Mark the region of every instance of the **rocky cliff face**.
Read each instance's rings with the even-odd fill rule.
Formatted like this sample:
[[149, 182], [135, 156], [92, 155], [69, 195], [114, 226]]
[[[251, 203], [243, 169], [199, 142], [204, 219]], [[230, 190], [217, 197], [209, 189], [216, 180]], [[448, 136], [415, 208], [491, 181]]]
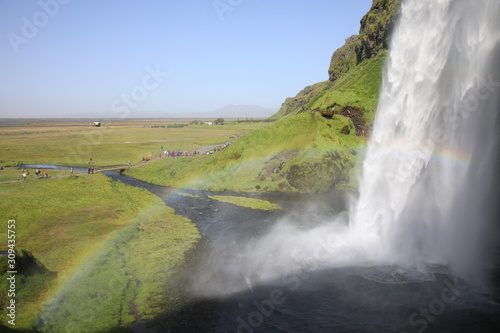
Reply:
[[359, 39], [359, 35], [353, 35], [345, 40], [345, 44], [340, 48], [334, 52], [332, 56], [328, 73], [329, 73], [329, 81], [334, 81], [338, 79], [341, 75], [348, 72], [353, 66], [357, 65], [357, 59], [356, 48], [358, 47]]
[[373, 58], [382, 50], [387, 50], [389, 46], [390, 37], [400, 11], [401, 0], [374, 0], [371, 10], [362, 18], [360, 31], [359, 40], [355, 48], [357, 59], [357, 63], [361, 63], [365, 60]]
[[304, 108], [320, 94], [329, 89], [328, 83], [336, 81], [348, 72], [351, 68], [355, 67], [365, 61], [375, 57], [383, 50], [388, 50], [391, 33], [400, 11], [401, 0], [374, 0], [371, 9], [361, 20], [361, 26], [359, 34], [347, 38], [344, 46], [335, 51], [332, 57], [329, 69], [329, 80], [312, 85], [307, 87], [300, 92], [295, 97], [287, 98], [280, 109], [272, 118], [278, 118], [301, 110]]

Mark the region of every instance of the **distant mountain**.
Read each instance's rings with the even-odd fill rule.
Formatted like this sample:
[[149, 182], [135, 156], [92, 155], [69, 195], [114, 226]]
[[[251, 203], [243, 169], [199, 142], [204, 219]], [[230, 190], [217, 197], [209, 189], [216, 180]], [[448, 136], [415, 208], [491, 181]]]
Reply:
[[[134, 110], [129, 113], [126, 118], [191, 118], [195, 119], [197, 118], [201, 119], [218, 118], [267, 118], [276, 113], [278, 109], [266, 108], [253, 105], [228, 105], [219, 109], [208, 112], [174, 113], [142, 112]], [[104, 113], [94, 113], [90, 112], [90, 113], [72, 115], [71, 117], [82, 118], [102, 119], [107, 118], [118, 118], [123, 117], [123, 114], [114, 114], [110, 112]]]
[[175, 117], [198, 118], [261, 118], [265, 118], [269, 117], [275, 113], [278, 109], [266, 108], [262, 107], [253, 105], [228, 105], [222, 108], [209, 112], [186, 113], [180, 114], [170, 114], [169, 116]]

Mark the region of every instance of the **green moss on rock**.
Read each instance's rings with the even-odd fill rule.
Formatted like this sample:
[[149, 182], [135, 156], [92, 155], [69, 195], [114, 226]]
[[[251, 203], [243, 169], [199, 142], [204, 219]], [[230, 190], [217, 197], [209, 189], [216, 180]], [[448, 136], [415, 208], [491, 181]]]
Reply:
[[[337, 103], [342, 106], [352, 105], [362, 108], [366, 111], [374, 111], [378, 100], [378, 90], [382, 75], [383, 64], [375, 63], [375, 73], [372, 68], [360, 67], [367, 61], [381, 56], [388, 48], [391, 34], [400, 11], [401, 0], [374, 0], [371, 9], [361, 20], [361, 25], [359, 35], [355, 35], [348, 38], [343, 46], [333, 53], [328, 72], [330, 80], [310, 85], [305, 88], [294, 97], [287, 98], [277, 113], [271, 117], [277, 119], [296, 112], [305, 111], [318, 106], [319, 100], [322, 108], [330, 107]], [[368, 81], [360, 81], [365, 74], [359, 74], [365, 70], [370, 71]], [[354, 86], [357, 90], [350, 89], [347, 95], [343, 87]], [[336, 83], [342, 79], [341, 85]], [[329, 98], [331, 101], [325, 103]], [[338, 98], [342, 101], [337, 102]]]
[[396, 21], [400, 11], [401, 0], [374, 0], [373, 4], [369, 12], [362, 18], [359, 38], [355, 50], [357, 57], [357, 64], [375, 57], [383, 50], [388, 50], [390, 38]]
[[332, 83], [342, 75], [346, 73], [353, 67], [357, 65], [357, 61], [356, 48], [358, 44], [359, 36], [357, 35], [353, 35], [345, 40], [345, 44], [340, 48], [333, 53], [328, 72], [329, 74], [329, 79]]

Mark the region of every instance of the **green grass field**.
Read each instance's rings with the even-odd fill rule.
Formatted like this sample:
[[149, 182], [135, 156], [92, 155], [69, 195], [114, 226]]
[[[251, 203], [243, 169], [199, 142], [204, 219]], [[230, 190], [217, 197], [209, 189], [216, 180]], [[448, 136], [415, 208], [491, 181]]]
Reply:
[[0, 127], [0, 166], [7, 166], [23, 164], [48, 164], [70, 166], [86, 166], [91, 157], [95, 166], [126, 165], [130, 159], [133, 164], [139, 163], [146, 154], [151, 157], [158, 156], [164, 150], [186, 150], [191, 151], [205, 146], [222, 144], [250, 131], [270, 125], [267, 123], [255, 122], [244, 123], [228, 122], [224, 125], [191, 125], [180, 128], [169, 128], [153, 127], [164, 122], [143, 120], [143, 122], [135, 121], [128, 122], [110, 123], [103, 122], [103, 127], [90, 127], [87, 123], [73, 124], [55, 124], [51, 123], [9, 126]]
[[[29, 171], [29, 175], [26, 176], [26, 181], [44, 181], [50, 178], [63, 176], [67, 176], [71, 175], [70, 170], [62, 170], [44, 169], [40, 169], [41, 174], [37, 178], [35, 174], [35, 168], [30, 168], [28, 169], [24, 169]], [[4, 167], [4, 169], [0, 171], [0, 182], [17, 180], [19, 181], [24, 180], [22, 174], [22, 167]], [[74, 175], [83, 175], [83, 172], [74, 171]], [[43, 177], [43, 170], [47, 171], [47, 178]]]
[[[168, 283], [173, 283], [172, 276], [183, 265], [185, 253], [192, 248], [200, 236], [194, 224], [176, 214], [156, 197], [145, 190], [131, 187], [114, 182], [101, 174], [36, 181], [23, 181], [11, 184], [0, 184], [3, 199], [0, 204], [1, 216], [0, 233], [2, 240], [1, 244], [6, 244], [7, 220], [16, 219], [16, 249], [28, 249], [49, 271], [57, 272], [57, 279], [47, 274], [24, 276], [22, 272], [18, 275], [17, 316], [16, 328], [29, 329], [36, 324], [46, 332], [88, 331], [93, 332], [127, 326], [140, 318], [151, 318], [162, 313], [179, 302], [178, 295], [164, 293]], [[2, 292], [0, 323], [6, 324], [5, 310], [7, 298]], [[6, 288], [6, 279], [2, 277], [0, 288]]]

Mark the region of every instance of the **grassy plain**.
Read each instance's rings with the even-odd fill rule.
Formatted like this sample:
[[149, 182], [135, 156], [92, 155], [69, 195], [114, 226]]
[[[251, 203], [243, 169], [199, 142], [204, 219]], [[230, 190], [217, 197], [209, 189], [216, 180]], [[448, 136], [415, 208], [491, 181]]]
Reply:
[[205, 146], [222, 144], [243, 134], [269, 125], [269, 123], [239, 123], [227, 121], [225, 125], [193, 125], [177, 128], [169, 128], [173, 123], [182, 124], [188, 124], [188, 120], [155, 120], [107, 121], [102, 121], [102, 127], [90, 127], [91, 121], [83, 123], [68, 123], [44, 122], [24, 124], [3, 124], [0, 128], [0, 166], [9, 166], [22, 164], [48, 164], [85, 167], [91, 158], [95, 166], [126, 165], [130, 159], [133, 164], [139, 163], [146, 154], [151, 157], [158, 156], [163, 150], [186, 150], [190, 151]]
[[[0, 182], [8, 181], [12, 181], [16, 180], [19, 181], [23, 180], [22, 171], [21, 167], [4, 167], [4, 169], [0, 171]], [[29, 169], [24, 169], [29, 171], [29, 175], [26, 178], [27, 181], [40, 179], [47, 180], [42, 176], [43, 174], [43, 170], [47, 170], [47, 176], [49, 177], [69, 176], [71, 174], [70, 170], [59, 170], [49, 169], [51, 170], [44, 169], [39, 169], [42, 173], [36, 178], [35, 171], [34, 167]], [[85, 173], [74, 171], [74, 175], [81, 175]]]

